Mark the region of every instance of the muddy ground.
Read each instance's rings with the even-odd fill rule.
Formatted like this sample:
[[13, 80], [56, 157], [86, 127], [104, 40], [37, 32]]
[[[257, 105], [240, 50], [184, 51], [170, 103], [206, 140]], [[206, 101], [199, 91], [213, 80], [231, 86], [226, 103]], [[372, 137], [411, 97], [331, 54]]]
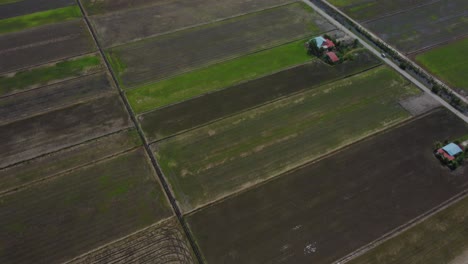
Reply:
[[204, 0], [174, 0], [176, 1], [157, 2], [152, 5], [130, 10], [124, 12], [112, 13], [108, 15], [91, 17], [91, 20], [97, 32], [101, 44], [106, 47], [113, 46], [179, 29], [186, 27], [192, 27], [198, 24], [207, 23], [212, 21], [247, 13], [258, 11], [273, 6], [292, 2], [294, 0], [274, 0], [270, 1], [262, 0], [236, 0], [232, 1]]
[[[278, 8], [209, 25], [162, 36], [118, 47], [108, 51], [113, 61], [120, 61], [119, 64], [125, 69], [120, 76], [124, 85], [130, 87], [168, 77], [197, 68], [284, 43], [333, 29], [331, 25], [322, 18], [315, 14], [310, 12], [305, 5], [299, 3]], [[310, 27], [316, 27], [315, 31]]]
[[[352, 61], [332, 67], [319, 60], [270, 75], [248, 82], [233, 86], [186, 101], [150, 112], [139, 117], [142, 128], [150, 141], [159, 140], [163, 138], [213, 121], [268, 102], [293, 93], [328, 83], [365, 70], [375, 66], [381, 62], [368, 52], [363, 52]], [[231, 101], [227, 98], [236, 98]]]
[[156, 3], [167, 2], [174, 1], [172, 0], [81, 0], [81, 1], [87, 12], [90, 15], [100, 14], [110, 12], [146, 6]]
[[398, 49], [406, 53], [413, 53], [426, 47], [449, 41], [458, 37], [463, 36], [468, 34], [468, 21], [466, 18], [468, 7], [468, 2], [465, 0], [443, 0], [413, 10], [386, 17], [364, 24], [368, 28], [384, 40]]
[[208, 263], [330, 263], [366, 244], [434, 207], [465, 189], [468, 183], [468, 174], [453, 172], [442, 166], [432, 153], [432, 147], [435, 141], [460, 137], [468, 132], [468, 126], [454, 115], [444, 110], [440, 110], [403, 126], [371, 138], [328, 158], [281, 176], [263, 185], [231, 198], [213, 206], [205, 208], [188, 217], [188, 221], [197, 241]]
[[186, 239], [183, 231], [174, 217], [161, 223], [150, 227], [122, 240], [115, 242], [95, 251], [66, 263], [80, 264], [97, 263], [121, 264], [134, 263], [160, 263], [183, 264], [194, 264], [195, 260], [191, 252], [190, 246]]
[[0, 35], [0, 73], [12, 71], [27, 67], [35, 66], [49, 62], [89, 53], [96, 50], [88, 29], [85, 24], [80, 18], [72, 21], [48, 25], [10, 34]]
[[141, 141], [138, 134], [135, 129], [129, 129], [101, 137], [70, 148], [66, 148], [56, 152], [27, 161], [21, 163], [15, 166], [9, 167], [5, 169], [0, 169], [0, 194], [18, 187], [27, 185], [45, 178], [51, 177], [67, 171], [72, 170], [126, 151], [141, 145]]
[[0, 130], [0, 148], [2, 151], [0, 154], [0, 168], [4, 167], [13, 163], [33, 158], [39, 155], [51, 152], [83, 142], [95, 138], [130, 127], [132, 125], [129, 117], [118, 95], [114, 95], [104, 97], [85, 103], [78, 104], [73, 106], [15, 122], [2, 126]]
[[1, 115], [0, 125], [1, 125], [47, 112], [63, 108], [79, 103], [88, 101], [112, 93], [116, 93], [116, 89], [111, 84], [108, 76], [104, 73], [99, 73], [47, 86], [12, 96], [6, 97], [0, 99], [0, 117]]
[[1, 196], [0, 207], [0, 231], [2, 238], [0, 257], [0, 263], [32, 263], [39, 260], [43, 263], [59, 263], [84, 253], [98, 246], [122, 237], [170, 216], [171, 211], [161, 187], [155, 180], [154, 171], [143, 148], [136, 150], [121, 155], [52, 179], [6, 195]]
[[12, 17], [24, 15], [42, 11], [44, 11], [64, 7], [74, 5], [77, 3], [73, 0], [20, 0], [18, 1], [7, 4], [0, 4], [0, 19], [4, 19]]

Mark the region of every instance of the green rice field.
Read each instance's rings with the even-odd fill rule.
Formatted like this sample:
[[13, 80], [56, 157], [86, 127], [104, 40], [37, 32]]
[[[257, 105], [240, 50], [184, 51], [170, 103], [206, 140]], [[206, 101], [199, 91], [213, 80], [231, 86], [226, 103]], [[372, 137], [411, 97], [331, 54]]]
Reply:
[[220, 121], [166, 140], [153, 146], [161, 166], [173, 189], [182, 209], [187, 211], [220, 198], [233, 192], [279, 174], [324, 155], [336, 149], [377, 131], [408, 118], [410, 114], [397, 103], [402, 98], [420, 92], [395, 72], [385, 67], [379, 67], [361, 74], [319, 87]]

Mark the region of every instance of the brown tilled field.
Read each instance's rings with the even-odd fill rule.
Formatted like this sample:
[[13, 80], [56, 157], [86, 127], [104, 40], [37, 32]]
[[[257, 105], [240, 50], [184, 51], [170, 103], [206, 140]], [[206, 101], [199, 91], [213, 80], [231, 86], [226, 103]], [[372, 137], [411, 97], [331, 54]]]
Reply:
[[[149, 140], [154, 141], [191, 129], [257, 106], [267, 103], [303, 90], [310, 89], [316, 86], [326, 84], [337, 80], [369, 69], [378, 65], [379, 61], [374, 56], [367, 52], [361, 52], [354, 61], [350, 61], [335, 67], [331, 67], [318, 60], [282, 71], [251, 81], [239, 84], [183, 102], [172, 105], [139, 116], [142, 128]], [[236, 98], [236, 100], [227, 100], [227, 98]]]
[[[310, 12], [309, 8], [299, 3], [290, 5], [240, 17], [209, 25], [145, 40], [111, 49], [107, 52], [114, 69], [121, 79], [124, 86], [129, 87], [165, 78], [204, 66], [236, 57], [315, 34], [333, 29], [331, 25], [316, 14]], [[320, 25], [315, 27], [314, 23]]]
[[67, 263], [72, 264], [101, 263], [117, 264], [118, 263], [124, 264], [129, 263], [160, 263], [183, 264], [194, 264], [195, 262], [188, 243], [183, 232], [175, 219], [170, 219], [147, 228], [122, 240], [109, 244], [104, 247], [83, 256], [77, 258]]
[[187, 27], [193, 27], [200, 24], [207, 23], [217, 20], [252, 12], [279, 5], [293, 2], [295, 0], [235, 0], [229, 1], [207, 0], [203, 0], [183, 1], [180, 0], [176, 1], [152, 1], [152, 5], [130, 10], [125, 12], [112, 13], [108, 15], [92, 17], [92, 21], [97, 32], [100, 41], [104, 47], [113, 46], [165, 33]]
[[91, 52], [96, 49], [93, 44], [89, 31], [84, 23], [81, 19], [39, 27], [28, 30], [10, 34], [0, 35], [0, 73], [5, 72], [14, 71], [25, 67], [29, 67], [53, 61], [80, 55]]
[[444, 110], [438, 110], [424, 117], [359, 143], [319, 162], [308, 165], [281, 176], [261, 186], [227, 199], [222, 202], [196, 212], [188, 217], [189, 224], [208, 263], [330, 263], [368, 243], [445, 201], [463, 190], [468, 183], [468, 174], [453, 172], [442, 166], [432, 153], [432, 146], [435, 141], [465, 135], [468, 131], [468, 125], [463, 123], [455, 116]]
[[102, 244], [107, 243], [122, 236], [136, 231], [171, 215], [171, 211], [165, 200], [165, 195], [155, 179], [154, 171], [149, 162], [144, 149], [142, 148], [118, 156], [50, 179], [2, 196], [0, 203], [0, 231], [3, 251], [0, 255], [0, 263], [31, 263], [39, 260], [43, 263], [56, 263], [64, 261], [86, 252]]
[[0, 132], [0, 149], [2, 149], [0, 163], [0, 167], [2, 167], [67, 147], [123, 129], [131, 126], [130, 120], [118, 96], [107, 96], [85, 103], [81, 103], [73, 106], [4, 125]]

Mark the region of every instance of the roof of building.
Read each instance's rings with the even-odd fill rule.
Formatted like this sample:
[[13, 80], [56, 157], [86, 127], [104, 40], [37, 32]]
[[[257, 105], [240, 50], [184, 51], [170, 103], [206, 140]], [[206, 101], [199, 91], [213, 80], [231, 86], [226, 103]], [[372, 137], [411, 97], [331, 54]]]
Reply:
[[321, 48], [326, 40], [321, 36], [317, 37], [316, 36], [315, 40], [318, 48]]
[[323, 45], [326, 46], [328, 47], [326, 48], [330, 48], [335, 47], [335, 44], [333, 43], [334, 42], [328, 39], [326, 39]]
[[338, 56], [333, 52], [327, 52], [326, 55], [330, 58], [332, 62], [338, 62], [339, 60]]
[[449, 155], [454, 156], [464, 151], [458, 146], [458, 145], [454, 143], [450, 143], [442, 148], [445, 152], [447, 152]]
[[445, 158], [449, 160], [454, 160], [455, 158], [447, 153], [446, 151], [441, 148], [440, 150], [439, 148], [437, 152]]

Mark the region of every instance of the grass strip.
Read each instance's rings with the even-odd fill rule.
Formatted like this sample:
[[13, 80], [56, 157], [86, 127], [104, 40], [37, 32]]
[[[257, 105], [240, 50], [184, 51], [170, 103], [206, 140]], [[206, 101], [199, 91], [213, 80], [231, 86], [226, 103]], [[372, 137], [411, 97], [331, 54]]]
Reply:
[[26, 15], [15, 17], [0, 20], [0, 34], [9, 33], [19, 31], [26, 29], [43, 25], [55, 23], [69, 20], [81, 17], [81, 12], [78, 6], [71, 6], [50, 10], [44, 11]]
[[127, 97], [135, 112], [140, 113], [170, 104], [182, 101], [215, 90], [235, 84], [245, 80], [253, 79], [278, 70], [295, 65], [307, 62], [312, 59], [307, 55], [304, 45], [304, 40], [294, 42], [270, 49], [197, 70], [168, 79], [136, 88], [127, 91]]
[[468, 38], [464, 39], [444, 46], [442, 46], [416, 56], [416, 61], [422, 65], [434, 74], [440, 77], [450, 85], [461, 89], [468, 90], [468, 80], [465, 75], [468, 71], [468, 61], [464, 55], [468, 47]]
[[87, 56], [76, 59], [59, 62], [54, 65], [37, 68], [18, 72], [11, 76], [0, 76], [0, 96], [26, 89], [34, 85], [44, 85], [49, 83], [54, 80], [58, 80], [81, 75], [84, 72], [90, 69], [90, 68], [100, 66], [101, 64], [100, 58], [95, 55]]

